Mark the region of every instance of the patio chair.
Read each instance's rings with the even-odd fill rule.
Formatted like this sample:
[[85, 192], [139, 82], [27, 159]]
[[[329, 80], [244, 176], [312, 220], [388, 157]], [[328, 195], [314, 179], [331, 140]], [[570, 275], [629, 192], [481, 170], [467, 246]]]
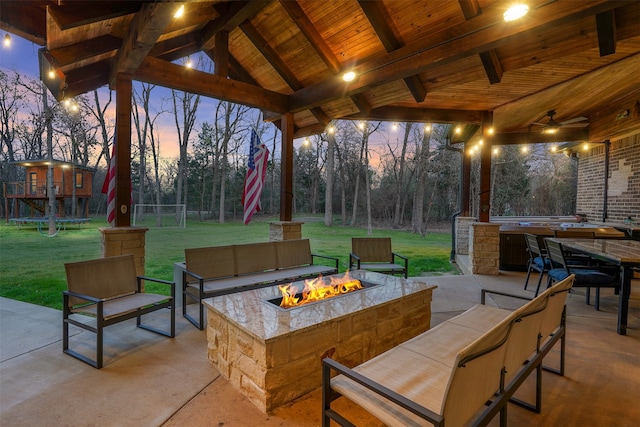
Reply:
[[526, 291], [531, 272], [535, 271], [539, 272], [539, 276], [536, 291], [536, 295], [538, 294], [542, 281], [543, 275], [549, 271], [552, 267], [552, 265], [546, 254], [546, 249], [544, 246], [544, 241], [537, 236], [529, 233], [525, 233], [525, 241], [530, 259], [527, 262], [527, 274], [524, 288]]
[[595, 309], [599, 310], [600, 288], [618, 288], [619, 282], [616, 277], [586, 266], [581, 266], [568, 263], [566, 259], [562, 245], [559, 243], [545, 238], [548, 255], [551, 262], [559, 266], [548, 271], [548, 287], [553, 283], [564, 279], [572, 274], [575, 274], [575, 279], [573, 287], [586, 287], [586, 303], [590, 305], [590, 287], [596, 288], [595, 303]]
[[[63, 291], [63, 352], [72, 356], [98, 369], [103, 368], [103, 328], [136, 317], [138, 327], [169, 337], [175, 337], [175, 283], [136, 275], [135, 263], [133, 255], [125, 255], [65, 264], [68, 290]], [[96, 358], [94, 359], [69, 348], [69, 323], [96, 334]], [[170, 331], [166, 332], [142, 323], [141, 316], [161, 309], [170, 308]], [[142, 292], [142, 280], [146, 282], [152, 281], [170, 286], [170, 296]], [[95, 317], [95, 325], [81, 321], [78, 315]]]
[[349, 257], [349, 269], [362, 269], [379, 272], [387, 274], [402, 274], [406, 279], [408, 272], [408, 258], [392, 251], [391, 238], [352, 238], [352, 250]]

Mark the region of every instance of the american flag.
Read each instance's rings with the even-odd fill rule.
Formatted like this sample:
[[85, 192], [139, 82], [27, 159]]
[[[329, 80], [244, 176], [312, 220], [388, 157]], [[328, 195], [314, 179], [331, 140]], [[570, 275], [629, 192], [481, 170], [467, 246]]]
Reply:
[[102, 189], [102, 193], [107, 194], [107, 220], [113, 227], [116, 214], [115, 210], [116, 196], [116, 142], [114, 137], [114, 144], [113, 142], [111, 157], [109, 166]]
[[248, 168], [245, 180], [242, 198], [242, 202], [244, 206], [244, 223], [248, 225], [254, 213], [261, 210], [260, 198], [266, 174], [269, 151], [265, 145], [261, 143], [255, 131], [256, 130], [252, 130], [248, 163]]

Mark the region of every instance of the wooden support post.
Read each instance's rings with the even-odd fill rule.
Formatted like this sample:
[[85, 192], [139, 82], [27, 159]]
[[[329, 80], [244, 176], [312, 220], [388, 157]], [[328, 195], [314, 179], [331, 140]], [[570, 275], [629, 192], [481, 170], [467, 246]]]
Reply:
[[116, 206], [115, 227], [130, 227], [131, 193], [131, 167], [130, 163], [131, 147], [131, 110], [132, 88], [132, 81], [130, 75], [118, 74], [116, 78], [116, 141], [117, 145], [116, 152]]
[[471, 177], [471, 157], [467, 154], [466, 150], [463, 150], [462, 154], [462, 184], [461, 215], [464, 217], [470, 217], [470, 199]]
[[283, 114], [281, 123], [282, 137], [281, 156], [282, 154], [281, 167], [281, 190], [280, 213], [280, 221], [292, 221], [293, 189], [293, 140], [294, 130], [292, 113]]
[[493, 133], [494, 132], [489, 130], [492, 129], [492, 115], [490, 112], [484, 120], [483, 129], [483, 138], [484, 142], [481, 147], [480, 159], [481, 163], [480, 184], [480, 198], [479, 221], [482, 222], [489, 222], [490, 214], [491, 188], [491, 160]]

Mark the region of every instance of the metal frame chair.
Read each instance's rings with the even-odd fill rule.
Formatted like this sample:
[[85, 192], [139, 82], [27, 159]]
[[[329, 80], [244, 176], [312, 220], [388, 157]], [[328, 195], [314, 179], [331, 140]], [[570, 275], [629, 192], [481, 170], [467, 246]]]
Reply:
[[548, 271], [548, 287], [553, 283], [564, 279], [572, 274], [576, 275], [573, 287], [586, 287], [586, 303], [590, 305], [590, 287], [596, 288], [595, 303], [595, 309], [599, 310], [600, 289], [604, 287], [617, 289], [619, 285], [619, 280], [615, 277], [588, 266], [582, 266], [571, 264], [567, 262], [562, 244], [549, 239], [545, 239], [548, 255], [551, 262], [559, 266]]
[[552, 267], [552, 265], [546, 254], [546, 247], [544, 251], [540, 245], [541, 241], [538, 240], [538, 236], [529, 233], [525, 233], [525, 241], [529, 255], [529, 259], [527, 263], [527, 274], [524, 289], [527, 289], [531, 272], [535, 271], [539, 272], [539, 277], [536, 289], [535, 295], [538, 295], [542, 281], [543, 275], [549, 271]]
[[[163, 280], [136, 275], [135, 263], [133, 255], [125, 255], [65, 264], [68, 288], [63, 294], [63, 352], [84, 362], [98, 369], [103, 368], [103, 328], [136, 317], [137, 327], [168, 337], [175, 337], [175, 283]], [[69, 348], [69, 323], [96, 334], [96, 358], [93, 359]], [[141, 316], [164, 308], [170, 309], [170, 331], [167, 332], [142, 323]], [[142, 292], [142, 280], [170, 285], [171, 296]], [[76, 320], [74, 315], [82, 315], [94, 317], [96, 322], [95, 326]]]
[[[404, 256], [392, 251], [391, 238], [352, 238], [352, 250], [349, 256], [349, 269], [361, 269], [379, 272], [389, 274], [402, 274], [406, 279], [408, 275], [408, 258]], [[403, 260], [399, 263], [397, 260]]]

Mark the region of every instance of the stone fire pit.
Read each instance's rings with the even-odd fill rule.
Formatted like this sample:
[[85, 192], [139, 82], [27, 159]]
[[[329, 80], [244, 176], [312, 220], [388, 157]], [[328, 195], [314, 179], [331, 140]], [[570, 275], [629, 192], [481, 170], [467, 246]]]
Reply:
[[[348, 366], [355, 366], [430, 328], [432, 291], [436, 286], [410, 279], [406, 279], [360, 270], [350, 272], [350, 277], [377, 285], [322, 301], [284, 310], [267, 301], [281, 296], [277, 286], [216, 297], [204, 301], [208, 315], [208, 356], [220, 372], [225, 377], [263, 412], [267, 413], [321, 386], [321, 357], [334, 350], [333, 358]], [[296, 282], [300, 289], [304, 285]]]

